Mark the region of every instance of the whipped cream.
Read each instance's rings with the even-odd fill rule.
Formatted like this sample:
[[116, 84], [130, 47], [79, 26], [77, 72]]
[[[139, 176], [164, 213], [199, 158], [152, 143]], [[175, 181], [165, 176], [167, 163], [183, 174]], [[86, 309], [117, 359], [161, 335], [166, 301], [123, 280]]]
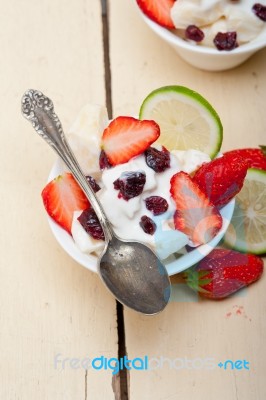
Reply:
[[[170, 180], [173, 175], [182, 170], [188, 173], [195, 171], [202, 163], [210, 161], [209, 156], [197, 150], [190, 150], [186, 151], [172, 151], [170, 154], [170, 167], [163, 172], [157, 173], [146, 164], [145, 156], [143, 154], [133, 158], [126, 163], [115, 166], [109, 169], [104, 170], [98, 180], [101, 190], [96, 194], [100, 201], [108, 218], [110, 221], [116, 234], [120, 237], [126, 239], [131, 239], [143, 242], [152, 248], [163, 259], [165, 259], [174, 253], [181, 251], [185, 245], [189, 243], [188, 237], [180, 231], [174, 229], [173, 219], [173, 215], [175, 211], [175, 204], [172, 199], [170, 193]], [[146, 176], [146, 181], [142, 193], [135, 197], [128, 200], [118, 197], [118, 190], [114, 189], [113, 182], [120, 178], [123, 173], [128, 172], [138, 172], [144, 172]], [[85, 231], [77, 219], [81, 212], [77, 210], [74, 216], [72, 226], [72, 235], [74, 240], [82, 252], [98, 255], [103, 250], [104, 242], [100, 240], [96, 240], [90, 237]], [[168, 205], [167, 211], [161, 215], [155, 216], [146, 208], [145, 199], [150, 196], [161, 196], [167, 201]], [[153, 236], [144, 232], [139, 223], [142, 216], [149, 216], [155, 223], [157, 228]], [[159, 150], [162, 148], [157, 146]]]
[[[251, 8], [257, 2], [253, 0], [240, 0], [236, 1], [230, 0], [177, 0], [174, 4], [171, 10], [171, 16], [174, 24], [177, 29], [177, 33], [184, 38], [184, 30], [190, 25], [195, 25], [203, 31], [204, 35], [204, 39], [196, 44], [210, 47], [214, 47], [213, 39], [218, 32], [237, 32], [237, 42], [239, 46], [255, 39], [262, 31], [266, 29], [266, 23], [257, 17]], [[265, 7], [266, 1], [259, 1]]]

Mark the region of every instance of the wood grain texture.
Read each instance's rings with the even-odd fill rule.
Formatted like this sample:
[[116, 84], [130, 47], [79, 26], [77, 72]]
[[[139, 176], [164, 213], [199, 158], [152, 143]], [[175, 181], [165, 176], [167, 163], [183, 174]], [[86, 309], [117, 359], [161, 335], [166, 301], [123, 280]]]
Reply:
[[[177, 367], [171, 368], [170, 360], [163, 360], [163, 367], [150, 371], [130, 371], [130, 399], [159, 400], [193, 399], [202, 400], [206, 398], [221, 400], [263, 400], [266, 396], [266, 385], [263, 377], [266, 366], [266, 347], [264, 339], [266, 330], [265, 315], [266, 306], [265, 275], [260, 281], [241, 294], [220, 302], [200, 301], [187, 292], [177, 278], [173, 277], [174, 291], [173, 301], [162, 314], [151, 318], [138, 315], [125, 309], [125, 321], [128, 358], [146, 356], [151, 357], [163, 357], [171, 360], [180, 359], [176, 361]], [[111, 48], [112, 94], [114, 115], [137, 115], [141, 102], [151, 90], [161, 86], [175, 84], [187, 86], [201, 93], [212, 104], [219, 114], [224, 126], [224, 139], [222, 151], [239, 147], [254, 146], [265, 143], [266, 115], [265, 111], [266, 91], [266, 49], [262, 50], [241, 66], [230, 71], [213, 73], [197, 70], [181, 60], [177, 54], [150, 31], [140, 17], [134, 0], [130, 1], [117, 0], [110, 3]], [[250, 370], [223, 370], [218, 367], [212, 370], [198, 368], [200, 361], [195, 361], [195, 367], [179, 367], [187, 360], [214, 358], [216, 365], [219, 361], [245, 359], [250, 362]]]
[[79, 0], [66, 2], [61, 0], [33, 1], [35, 0], [1, 2], [0, 31], [1, 60], [0, 67], [1, 90], [0, 95], [1, 111], [0, 126], [1, 144], [0, 148], [1, 176], [0, 181], [1, 210], [0, 251], [1, 256], [0, 329], [1, 366], [0, 371], [0, 398], [12, 400], [51, 399], [57, 400], [114, 399], [111, 371], [97, 372], [81, 368], [73, 369], [67, 361], [64, 369], [61, 362], [55, 363], [55, 354], [60, 354], [59, 358], [112, 357], [117, 357], [116, 303], [97, 277], [70, 259], [59, 246], [50, 232], [40, 195], [55, 157], [52, 151], [34, 132], [31, 126], [21, 117], [20, 104], [22, 94], [29, 88], [40, 89], [52, 99], [66, 131], [81, 107], [88, 102], [105, 104], [104, 69], [102, 46], [102, 33], [100, 0]]

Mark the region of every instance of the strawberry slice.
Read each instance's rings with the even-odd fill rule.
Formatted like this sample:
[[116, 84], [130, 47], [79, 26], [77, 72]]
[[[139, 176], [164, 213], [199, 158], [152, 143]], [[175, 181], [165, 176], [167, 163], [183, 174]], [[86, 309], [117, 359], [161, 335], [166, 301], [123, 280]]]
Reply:
[[66, 172], [54, 179], [45, 186], [41, 194], [45, 208], [50, 217], [71, 235], [71, 228], [74, 211], [84, 210], [90, 207], [90, 203], [71, 173]]
[[172, 20], [170, 11], [173, 6], [175, 2], [175, 0], [137, 0], [137, 3], [140, 8], [144, 14], [154, 21], [163, 26], [167, 28], [173, 29], [175, 28], [174, 24]]
[[249, 164], [249, 168], [255, 168], [259, 169], [266, 170], [266, 146], [260, 146], [260, 148], [247, 148], [232, 150], [225, 153], [223, 154], [226, 155], [230, 155], [228, 154], [240, 156], [245, 159], [248, 163]]
[[160, 129], [157, 123], [151, 120], [139, 120], [132, 117], [120, 116], [113, 120], [105, 130], [104, 130], [102, 138], [102, 148], [106, 154], [109, 162], [113, 165], [121, 164], [127, 162], [132, 158], [144, 152], [160, 135]]
[[213, 204], [218, 207], [221, 207], [227, 204], [242, 188], [248, 168], [248, 164], [243, 157], [237, 154], [232, 154], [228, 153], [228, 154], [213, 160], [211, 162], [203, 164], [194, 175], [193, 180], [208, 197]]
[[179, 172], [172, 177], [170, 182], [171, 184], [170, 192], [176, 204], [176, 211], [174, 217], [175, 228], [186, 234], [195, 245], [204, 244], [208, 242], [215, 236], [222, 226], [222, 218], [219, 212], [213, 204], [209, 200], [205, 193], [201, 191], [197, 184], [193, 182], [191, 177], [186, 172]]
[[263, 260], [255, 255], [240, 253], [236, 251], [225, 249], [215, 249], [194, 267], [189, 269], [184, 275], [186, 282], [193, 290], [198, 291], [201, 296], [213, 299], [222, 299], [234, 293], [240, 289], [247, 286], [256, 281], [260, 278], [263, 272]]

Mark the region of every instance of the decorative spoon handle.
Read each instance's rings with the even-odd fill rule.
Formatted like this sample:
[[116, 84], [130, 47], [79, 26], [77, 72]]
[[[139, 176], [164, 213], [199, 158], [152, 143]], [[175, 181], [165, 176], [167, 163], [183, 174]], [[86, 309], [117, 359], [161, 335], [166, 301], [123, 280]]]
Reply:
[[41, 92], [36, 90], [31, 89], [26, 91], [22, 98], [22, 113], [24, 117], [30, 121], [33, 127], [40, 136], [48, 143], [64, 162], [71, 172], [81, 187], [88, 198], [94, 210], [97, 215], [103, 229], [106, 241], [111, 240], [114, 234], [107, 217], [100, 203], [94, 193], [79, 165], [67, 141], [60, 121], [54, 110], [53, 102]]

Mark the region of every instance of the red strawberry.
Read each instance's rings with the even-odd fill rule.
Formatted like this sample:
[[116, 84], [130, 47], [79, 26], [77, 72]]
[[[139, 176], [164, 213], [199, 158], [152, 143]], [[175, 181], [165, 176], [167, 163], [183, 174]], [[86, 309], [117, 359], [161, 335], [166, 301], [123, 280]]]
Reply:
[[172, 29], [176, 28], [175, 27], [172, 20], [171, 16], [170, 11], [175, 2], [175, 0], [137, 0], [137, 3], [140, 8], [145, 15], [162, 26]]
[[106, 154], [109, 162], [113, 165], [121, 164], [127, 162], [133, 157], [142, 153], [160, 136], [160, 129], [157, 123], [151, 120], [139, 120], [132, 117], [128, 117], [120, 116], [113, 120], [105, 130], [104, 130], [102, 138], [102, 147]]
[[224, 155], [230, 154], [232, 155], [236, 155], [240, 156], [248, 162], [249, 166], [249, 168], [255, 168], [259, 169], [266, 170], [266, 146], [260, 146], [260, 150], [259, 148], [247, 148], [228, 151], [228, 152], [224, 153]]
[[188, 235], [195, 245], [199, 245], [208, 242], [215, 236], [222, 226], [222, 218], [218, 210], [211, 203], [205, 194], [199, 188], [188, 174], [184, 172], [179, 172], [172, 177], [170, 182], [171, 184], [170, 192], [176, 204], [176, 211], [174, 217], [175, 228]]
[[241, 190], [248, 168], [248, 164], [241, 156], [232, 154], [227, 154], [208, 163], [204, 163], [197, 171], [193, 177], [193, 181], [198, 184], [202, 191], [204, 191], [212, 203], [218, 207], [221, 207], [225, 205]]
[[185, 274], [185, 278], [188, 285], [193, 289], [199, 292], [202, 296], [214, 299], [222, 299], [232, 294], [240, 289], [249, 285], [257, 280], [261, 277], [263, 270], [263, 260], [257, 256], [250, 254], [244, 254], [236, 251], [224, 249], [215, 249], [207, 256], [195, 267], [189, 269]]
[[84, 210], [91, 206], [82, 190], [76, 181], [71, 173], [66, 172], [61, 175], [57, 177], [50, 182], [46, 185], [42, 192], [42, 197], [45, 208], [50, 217], [51, 217], [63, 228], [71, 234], [71, 228], [73, 216], [74, 211], [80, 210]]

